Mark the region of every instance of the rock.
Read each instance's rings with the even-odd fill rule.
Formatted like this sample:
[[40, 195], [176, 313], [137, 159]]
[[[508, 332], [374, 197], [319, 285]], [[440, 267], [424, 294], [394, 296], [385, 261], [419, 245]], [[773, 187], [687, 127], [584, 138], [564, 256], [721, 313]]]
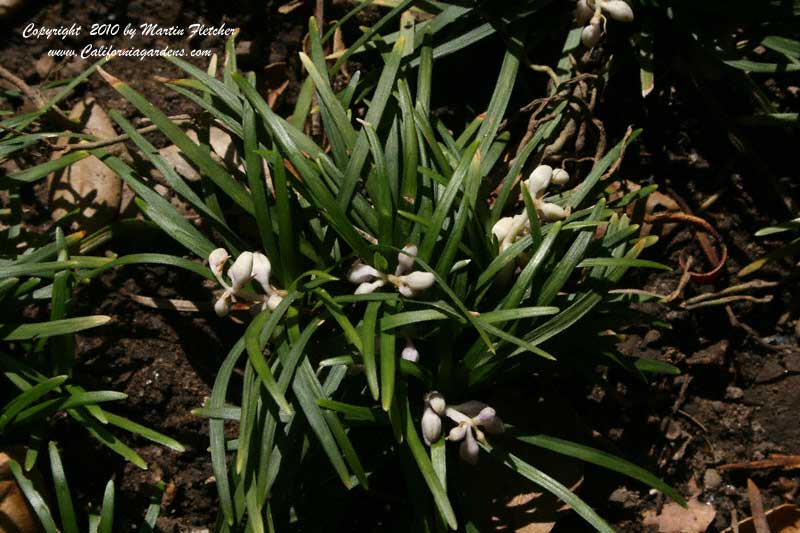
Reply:
[[786, 373], [786, 369], [776, 361], [770, 359], [765, 362], [756, 376], [755, 381], [758, 383], [763, 383], [775, 380], [781, 377]]
[[702, 503], [695, 499], [689, 501], [686, 509], [674, 502], [667, 503], [662, 509], [661, 513], [656, 515], [654, 510], [649, 510], [644, 513], [643, 524], [647, 526], [656, 526], [659, 533], [704, 533], [716, 516], [716, 512], [710, 505]]
[[24, 4], [24, 0], [0, 0], [0, 19], [6, 18], [19, 8]]
[[714, 469], [707, 469], [704, 474], [703, 479], [703, 484], [706, 491], [716, 490], [721, 486], [722, 482], [722, 478], [718, 471]]
[[623, 486], [613, 491], [609, 498], [610, 503], [618, 505], [625, 509], [629, 509], [634, 508], [640, 504], [640, 497], [638, 493], [630, 490]]
[[727, 386], [725, 394], [725, 399], [732, 400], [737, 400], [743, 398], [744, 394], [743, 390], [741, 388], [734, 386]]
[[[93, 156], [89, 156], [48, 177], [48, 185], [51, 213], [53, 220], [58, 220], [77, 208], [79, 212], [72, 225], [74, 229], [92, 231], [106, 225], [115, 219], [120, 209], [122, 196], [122, 180], [101, 161]], [[90, 100], [76, 104], [70, 114], [70, 118], [81, 121], [85, 132], [100, 138], [112, 137], [117, 135], [110, 118], [96, 102]], [[125, 151], [124, 144], [109, 146], [106, 151], [120, 155]], [[61, 138], [59, 145], [64, 145], [67, 141]], [[60, 157], [61, 153], [57, 152], [54, 157]]]
[[720, 366], [724, 365], [725, 359], [725, 355], [727, 351], [729, 343], [727, 340], [723, 340], [696, 352], [686, 360], [688, 365], [711, 365]]
[[800, 352], [793, 351], [783, 356], [783, 365], [787, 371], [795, 373], [800, 373]]

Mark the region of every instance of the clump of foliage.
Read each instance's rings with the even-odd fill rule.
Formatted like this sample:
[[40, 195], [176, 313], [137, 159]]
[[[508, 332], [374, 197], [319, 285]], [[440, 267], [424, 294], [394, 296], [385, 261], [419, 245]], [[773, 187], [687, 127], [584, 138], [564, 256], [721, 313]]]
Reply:
[[[543, 103], [541, 123], [509, 161], [510, 135], [502, 126], [521, 65], [530, 66], [511, 35], [486, 112], [458, 132], [452, 132], [430, 112], [435, 57], [453, 51], [433, 45], [434, 22], [417, 28], [405, 19], [398, 32], [382, 39], [377, 33], [396, 14], [394, 10], [331, 66], [326, 59], [323, 37], [311, 19], [309, 55], [300, 55], [308, 76], [291, 117], [280, 117], [256, 90], [255, 77], [238, 72], [231, 39], [220, 76], [213, 61], [207, 72], [178, 58], [169, 58], [189, 77], [167, 81], [169, 87], [201, 107], [207, 123], [228, 130], [244, 160], [241, 170], [212, 157], [208, 142], [197, 142], [127, 83], [100, 69], [106, 80], [179, 149], [201, 176], [199, 187], [186, 182], [129, 120], [113, 110], [110, 114], [168, 186], [197, 214], [200, 224], [190, 223], [138, 168], [99, 147], [73, 151], [66, 157], [7, 176], [8, 183], [30, 182], [83, 157], [97, 156], [137, 194], [137, 205], [150, 222], [194, 254], [195, 260], [155, 252], [105, 259], [71, 255], [61, 236], [44, 263], [13, 270], [25, 256], [0, 267], [6, 277], [53, 272], [70, 281], [89, 280], [108, 269], [136, 263], [164, 263], [220, 283], [214, 310], [246, 322], [244, 334], [223, 359], [210, 397], [195, 413], [209, 418], [210, 452], [221, 507], [216, 531], [324, 528], [369, 486], [400, 485], [386, 475], [399, 472], [408, 489], [401, 497], [413, 505], [415, 531], [474, 525], [452, 482], [457, 462], [495, 461], [557, 496], [601, 532], [612, 528], [578, 496], [537, 466], [505, 450], [521, 443], [543, 448], [625, 473], [681, 501], [677, 493], [648, 471], [607, 453], [515, 424], [515, 412], [500, 412], [485, 402], [492, 392], [516, 383], [524, 386], [563, 363], [582, 370], [613, 361], [642, 378], [644, 372], [675, 372], [673, 366], [616, 355], [601, 335], [626, 321], [627, 296], [612, 291], [630, 268], [662, 266], [638, 257], [656, 238], [638, 236], [638, 226], [618, 211], [652, 189], [611, 198], [601, 184], [639, 132], [594, 158], [589, 172], [571, 176], [540, 165], [576, 110], [563, 100]], [[331, 78], [349, 54], [368, 42], [382, 54], [382, 68], [372, 76], [353, 75], [342, 91], [334, 91]], [[178, 444], [128, 421], [122, 426], [169, 446]], [[554, 95], [570, 84], [564, 62], [553, 76]], [[308, 135], [303, 128], [311, 112], [320, 118], [322, 135]], [[85, 408], [89, 427], [99, 415], [111, 419], [95, 402]], [[450, 5], [436, 16], [460, 17], [465, 7]], [[136, 455], [115, 439], [113, 449], [135, 463]], [[25, 347], [9, 360], [17, 364], [36, 353]], [[61, 375], [55, 367], [39, 369], [43, 381]], [[522, 175], [545, 172], [547, 184], [534, 175], [519, 188]], [[565, 51], [578, 44], [581, 29], [569, 36]], [[226, 430], [226, 421], [236, 421], [234, 438]], [[583, 343], [568, 338], [580, 327]], [[487, 23], [493, 32], [507, 26]], [[29, 141], [8, 137], [20, 147]], [[241, 368], [241, 385], [233, 378]]]

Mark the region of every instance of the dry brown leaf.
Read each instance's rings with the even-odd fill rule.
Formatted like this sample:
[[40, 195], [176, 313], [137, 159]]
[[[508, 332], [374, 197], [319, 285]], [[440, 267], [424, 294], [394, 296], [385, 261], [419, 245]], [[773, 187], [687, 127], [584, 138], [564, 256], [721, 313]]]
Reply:
[[0, 451], [0, 533], [36, 533], [40, 532], [39, 522], [11, 472], [9, 462], [10, 456], [19, 462], [24, 459], [24, 452], [20, 449]]
[[281, 96], [288, 86], [289, 82], [287, 64], [284, 62], [277, 62], [267, 65], [264, 69], [264, 73], [262, 85], [263, 89], [266, 93], [266, 97], [267, 103], [270, 108], [274, 108], [278, 98]]
[[[800, 533], [800, 508], [792, 504], [783, 504], [766, 512], [767, 523], [770, 529], [771, 533]], [[752, 517], [738, 522], [739, 533], [756, 533], [755, 525]], [[722, 533], [732, 533], [734, 529], [728, 528]]]
[[170, 145], [160, 149], [159, 154], [164, 158], [168, 165], [180, 175], [188, 181], [196, 182], [200, 180], [200, 175], [197, 171], [185, 157], [176, 145]]
[[164, 309], [168, 309], [185, 312], [191, 312], [210, 311], [214, 309], [209, 302], [196, 302], [188, 300], [178, 299], [155, 298], [153, 297], [130, 294], [130, 298], [140, 304], [151, 308]]
[[658, 527], [658, 533], [704, 533], [716, 516], [716, 511], [709, 505], [701, 502], [696, 499], [691, 499], [685, 509], [676, 503], [672, 502], [665, 504], [660, 514], [656, 514], [655, 510], [646, 510], [643, 516], [643, 524]]
[[[72, 210], [79, 209], [79, 214], [72, 225], [73, 229], [94, 230], [106, 225], [115, 219], [121, 208], [123, 187], [121, 179], [99, 159], [93, 156], [89, 156], [48, 177], [48, 186], [51, 215], [54, 220], [59, 220]], [[69, 118], [83, 123], [85, 132], [102, 139], [116, 136], [117, 134], [110, 119], [101, 106], [92, 100], [78, 102], [70, 113]], [[109, 152], [121, 155], [125, 149], [121, 143], [108, 148]], [[62, 146], [67, 142], [63, 137], [58, 144]], [[55, 158], [60, 157], [62, 152], [56, 152]]]

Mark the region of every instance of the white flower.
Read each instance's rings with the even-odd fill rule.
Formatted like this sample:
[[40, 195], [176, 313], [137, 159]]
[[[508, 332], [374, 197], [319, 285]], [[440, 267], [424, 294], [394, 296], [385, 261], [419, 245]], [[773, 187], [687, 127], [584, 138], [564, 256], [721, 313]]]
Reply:
[[354, 294], [368, 294], [373, 292], [377, 289], [383, 286], [386, 282], [382, 279], [377, 280], [372, 282], [365, 282], [360, 284], [355, 290]]
[[432, 286], [435, 281], [435, 277], [432, 273], [426, 272], [416, 271], [409, 274], [397, 277], [399, 282], [398, 287], [399, 292], [404, 296], [409, 297], [413, 297]]
[[601, 38], [603, 33], [601, 25], [593, 23], [584, 27], [581, 33], [581, 41], [584, 46], [588, 48], [592, 48], [597, 45]]
[[440, 438], [442, 430], [442, 424], [440, 416], [435, 413], [431, 407], [426, 407], [422, 417], [421, 424], [422, 432], [425, 443], [429, 446]]
[[595, 11], [593, 7], [589, 6], [589, 5], [587, 0], [578, 0], [574, 13], [577, 22], [581, 25], [587, 24], [594, 14]]
[[503, 242], [509, 234], [510, 231], [514, 223], [514, 217], [503, 217], [496, 222], [492, 229], [493, 235], [497, 238], [498, 242]]
[[405, 274], [413, 266], [417, 252], [417, 245], [409, 244], [403, 248], [403, 253], [398, 254], [398, 266], [394, 275], [384, 273], [371, 266], [362, 263], [358, 260], [352, 267], [348, 275], [348, 279], [351, 283], [358, 284], [355, 294], [368, 294], [383, 286], [388, 282], [395, 286], [402, 296], [409, 297], [415, 297], [421, 292], [431, 287], [435, 281], [434, 275], [426, 272], [416, 271]]
[[634, 19], [634, 14], [630, 5], [623, 0], [600, 0], [600, 5], [603, 11], [607, 13], [612, 19], [622, 22], [632, 22]]
[[416, 363], [419, 361], [420, 355], [418, 351], [410, 338], [406, 336], [406, 345], [401, 353], [401, 358], [408, 361]]
[[381, 273], [376, 269], [374, 267], [357, 262], [348, 274], [348, 278], [351, 283], [359, 284], [367, 282], [370, 282], [383, 277]]
[[232, 266], [228, 269], [228, 277], [230, 278], [232, 285], [232, 289], [234, 293], [238, 292], [248, 283], [253, 279], [253, 253], [247, 251], [241, 253]]
[[562, 220], [569, 216], [570, 212], [569, 208], [564, 208], [555, 204], [546, 202], [541, 202], [538, 206], [538, 211], [540, 215], [544, 220], [551, 221]]
[[418, 247], [413, 244], [407, 244], [398, 255], [398, 264], [395, 273], [397, 277], [409, 271], [413, 268], [418, 251]]
[[271, 271], [271, 264], [268, 258], [263, 254], [258, 252], [254, 252], [253, 255], [251, 275], [262, 287], [267, 295], [272, 294], [272, 288], [269, 283]]
[[272, 311], [276, 309], [283, 299], [284, 298], [274, 292], [273, 292], [266, 301], [264, 305]]
[[440, 438], [442, 431], [442, 423], [441, 416], [444, 415], [457, 424], [448, 432], [447, 440], [453, 442], [461, 442], [459, 449], [459, 454], [464, 461], [474, 465], [478, 461], [479, 450], [478, 441], [486, 443], [486, 438], [481, 428], [493, 434], [504, 432], [504, 426], [493, 408], [481, 402], [475, 401], [470, 401], [454, 406], [448, 406], [443, 395], [433, 390], [425, 396], [425, 408], [421, 422], [424, 441], [429, 445]]
[[545, 191], [550, 183], [553, 172], [553, 168], [548, 165], [540, 165], [531, 172], [529, 178], [525, 182], [533, 199], [537, 199], [543, 197]]
[[[209, 265], [216, 278], [225, 291], [215, 303], [214, 308], [216, 313], [220, 316], [226, 316], [230, 310], [232, 302], [238, 298], [250, 302], [262, 302], [262, 309], [268, 308], [274, 310], [286, 294], [285, 291], [280, 291], [270, 284], [271, 262], [267, 256], [259, 252], [244, 251], [239, 255], [227, 272], [230, 284], [223, 278], [222, 273], [225, 263], [230, 257], [227, 251], [221, 247], [211, 252], [209, 256]], [[254, 279], [260, 284], [265, 294], [259, 295], [243, 292], [243, 288]]]
[[437, 415], [441, 416], [445, 414], [447, 406], [445, 398], [439, 392], [433, 391], [428, 394], [426, 398], [426, 402]]
[[208, 258], [209, 264], [211, 270], [218, 278], [221, 276], [226, 262], [230, 257], [227, 251], [223, 248], [217, 248], [211, 252]]
[[560, 186], [566, 184], [570, 178], [569, 174], [565, 169], [557, 168], [553, 170], [551, 179], [551, 183], [555, 184]]
[[479, 447], [475, 439], [471, 430], [466, 431], [466, 438], [461, 443], [459, 450], [459, 454], [462, 460], [472, 465], [477, 464], [479, 453]]
[[229, 313], [231, 304], [232, 296], [231, 292], [229, 290], [225, 290], [215, 303], [214, 308], [216, 314], [220, 317], [226, 316]]

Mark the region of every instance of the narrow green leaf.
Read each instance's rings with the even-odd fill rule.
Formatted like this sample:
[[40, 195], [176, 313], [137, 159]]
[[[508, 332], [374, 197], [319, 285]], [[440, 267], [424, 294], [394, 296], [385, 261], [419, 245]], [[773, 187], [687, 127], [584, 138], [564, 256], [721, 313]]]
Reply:
[[57, 446], [56, 442], [50, 441], [48, 446], [52, 477], [53, 479], [61, 525], [64, 533], [77, 533], [79, 531], [75, 514], [71, 495]]

